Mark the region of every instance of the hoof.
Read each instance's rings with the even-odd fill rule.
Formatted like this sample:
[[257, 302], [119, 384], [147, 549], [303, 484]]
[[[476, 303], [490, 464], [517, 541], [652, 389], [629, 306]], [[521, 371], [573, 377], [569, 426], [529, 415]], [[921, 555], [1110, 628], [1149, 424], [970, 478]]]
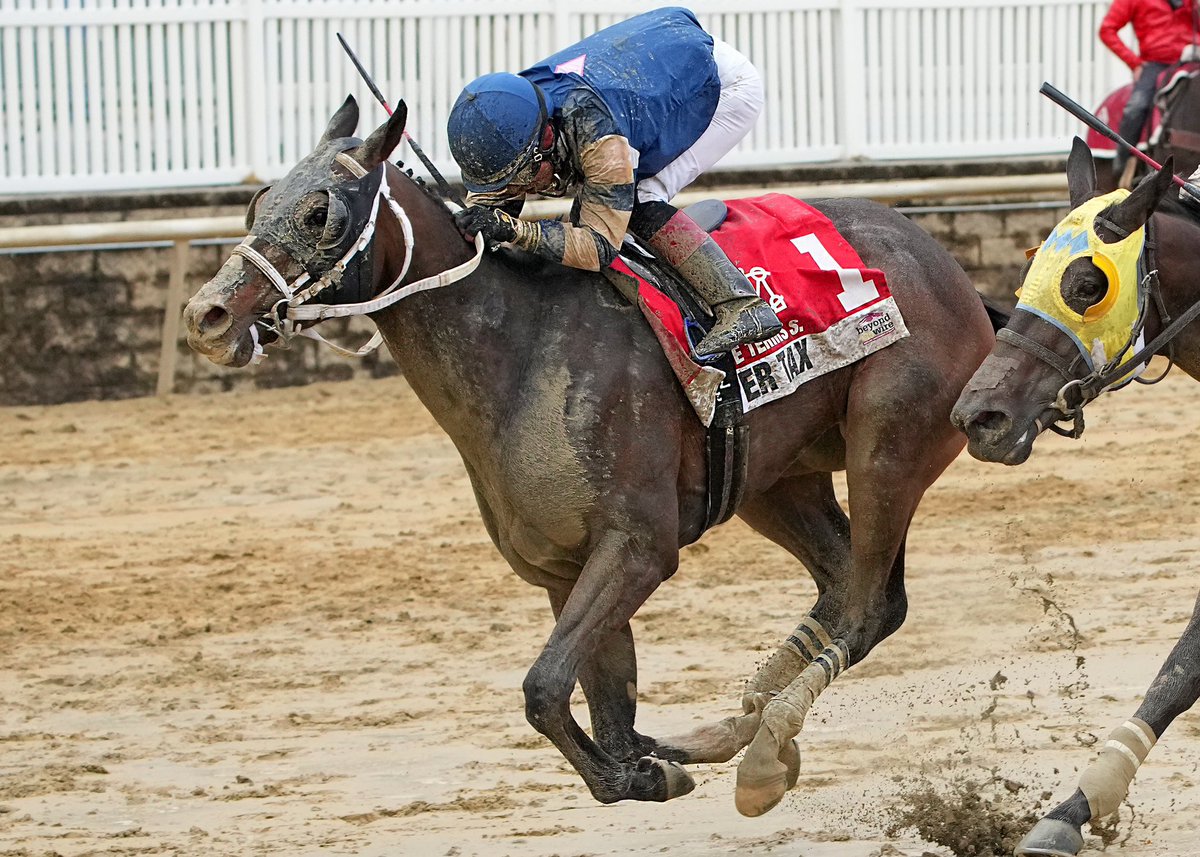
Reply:
[[1067, 822], [1055, 819], [1042, 818], [1014, 850], [1015, 857], [1076, 857], [1083, 845], [1083, 838], [1079, 830]]
[[742, 695], [742, 707], [744, 714], [749, 715], [756, 714], [760, 715], [768, 702], [773, 698], [776, 694], [756, 691], [751, 692], [749, 691]]
[[694, 779], [680, 764], [671, 761], [647, 756], [639, 759], [637, 763], [637, 770], [641, 773], [647, 773], [656, 769], [663, 776], [665, 792], [661, 797], [656, 797], [655, 800], [666, 801], [688, 794], [693, 791], [695, 787]]
[[[789, 769], [784, 763], [774, 760], [766, 768], [766, 774], [749, 776], [743, 772], [743, 766], [739, 766], [736, 780], [735, 805], [739, 813], [748, 817], [761, 816], [775, 807], [780, 801], [788, 789]], [[797, 773], [798, 771], [798, 752], [797, 754]]]
[[786, 787], [788, 791], [794, 788], [798, 780], [801, 766], [801, 757], [798, 742], [794, 739], [785, 743], [781, 749], [779, 760], [786, 766]]

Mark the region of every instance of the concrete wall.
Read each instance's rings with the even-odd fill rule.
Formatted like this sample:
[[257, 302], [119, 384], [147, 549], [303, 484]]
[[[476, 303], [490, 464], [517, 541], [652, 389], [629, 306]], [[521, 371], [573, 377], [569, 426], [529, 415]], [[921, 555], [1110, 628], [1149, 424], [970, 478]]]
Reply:
[[[0, 256], [0, 405], [45, 404], [86, 399], [112, 399], [154, 394], [156, 383], [171, 252], [170, 248], [58, 251]], [[1011, 303], [1026, 249], [1040, 242], [1066, 210], [1066, 206], [990, 211], [934, 211], [926, 204], [909, 215], [956, 256], [983, 293]], [[241, 215], [254, 188], [233, 188], [215, 191], [153, 195], [104, 194], [84, 200], [0, 200], [0, 227], [90, 221]], [[397, 369], [383, 349], [363, 360], [343, 359], [307, 340], [286, 351], [274, 350], [262, 365], [245, 370], [224, 370], [195, 355], [180, 341], [176, 391], [184, 393], [223, 390], [240, 385], [271, 387], [396, 373]], [[217, 270], [231, 246], [193, 246], [186, 292], [190, 295]], [[343, 344], [361, 345], [374, 329], [362, 319], [322, 324], [323, 335]]]
[[[169, 246], [155, 249], [74, 249], [0, 256], [0, 405], [46, 404], [89, 399], [115, 399], [154, 394], [156, 386], [172, 250]], [[397, 369], [387, 354], [380, 351], [360, 361], [342, 358], [308, 340], [289, 350], [273, 350], [263, 365], [247, 370], [225, 370], [194, 354], [181, 339], [175, 389], [179, 392], [210, 392], [247, 384], [269, 387], [397, 373]], [[242, 215], [253, 189], [240, 189], [208, 194], [177, 194], [149, 197], [125, 195], [93, 196], [91, 210], [63, 205], [54, 211], [46, 200], [0, 203], [0, 227], [65, 223]], [[223, 264], [233, 245], [192, 245], [185, 293], [193, 294]], [[368, 320], [333, 320], [322, 325], [322, 334], [340, 344], [362, 345], [374, 330]]]
[[1027, 207], [1014, 203], [1012, 209], [949, 211], [930, 210], [929, 206], [914, 207], [905, 211], [910, 218], [933, 236], [940, 244], [951, 252], [969, 275], [978, 291], [1009, 306], [1015, 303], [1014, 291], [1019, 287], [1019, 277], [1026, 260], [1025, 251], [1039, 245], [1070, 208], [1065, 200], [1061, 203], [1030, 202]]

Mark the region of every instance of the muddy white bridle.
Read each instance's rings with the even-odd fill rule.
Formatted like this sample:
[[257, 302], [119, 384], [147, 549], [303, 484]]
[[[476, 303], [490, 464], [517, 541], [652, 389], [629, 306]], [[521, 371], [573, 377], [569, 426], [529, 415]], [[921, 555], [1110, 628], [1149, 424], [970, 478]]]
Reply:
[[[273, 307], [268, 315], [250, 327], [254, 345], [253, 363], [260, 363], [267, 356], [259, 339], [258, 326], [274, 332], [285, 347], [297, 335], [317, 340], [343, 356], [365, 356], [382, 344], [382, 334], [377, 331], [368, 342], [356, 350], [344, 348], [323, 338], [311, 325], [305, 326], [301, 322], [318, 322], [324, 319], [368, 314], [384, 309], [415, 293], [448, 285], [469, 276], [478, 266], [485, 248], [482, 234], [475, 235], [475, 255], [466, 262], [439, 274], [399, 287], [411, 266], [415, 245], [411, 222], [405, 211], [392, 197], [386, 177], [386, 160], [377, 167], [383, 172], [370, 215], [360, 234], [343, 256], [318, 279], [314, 280], [306, 270], [289, 283], [267, 258], [252, 246], [257, 236], [250, 234], [232, 251], [261, 271], [283, 296]], [[324, 290], [339, 283], [345, 270], [354, 259], [369, 248], [374, 238], [378, 215], [385, 202], [403, 230], [405, 256], [400, 272], [391, 284], [369, 301], [343, 304], [309, 304], [310, 300]], [[368, 173], [359, 163], [345, 153], [338, 153], [335, 160], [359, 179]]]

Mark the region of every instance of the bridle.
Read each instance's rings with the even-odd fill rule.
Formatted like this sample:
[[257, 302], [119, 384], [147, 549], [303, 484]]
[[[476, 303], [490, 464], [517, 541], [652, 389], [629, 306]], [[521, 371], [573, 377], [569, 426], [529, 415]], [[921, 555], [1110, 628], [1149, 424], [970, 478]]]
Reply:
[[[274, 264], [252, 246], [258, 237], [251, 233], [232, 251], [260, 271], [282, 295], [265, 316], [257, 320], [250, 329], [254, 344], [252, 362], [257, 363], [267, 357], [260, 340], [259, 328], [276, 335], [281, 345], [286, 348], [296, 335], [320, 341], [340, 355], [361, 357], [375, 350], [382, 342], [382, 334], [377, 331], [366, 344], [355, 350], [344, 348], [324, 338], [312, 328], [324, 319], [369, 314], [386, 308], [415, 293], [451, 284], [467, 277], [477, 268], [484, 251], [483, 235], [476, 234], [474, 257], [449, 270], [400, 287], [411, 265], [415, 249], [414, 233], [408, 215], [392, 196], [386, 175], [387, 161], [378, 166], [381, 176], [369, 216], [360, 233], [343, 256], [317, 279], [306, 270], [289, 282]], [[349, 265], [369, 253], [375, 238], [378, 215], [385, 205], [399, 223], [403, 232], [404, 258], [400, 271], [391, 284], [368, 301], [337, 304], [308, 303], [327, 289], [336, 289]], [[369, 172], [345, 152], [338, 152], [335, 161], [361, 180]]]
[[[1200, 315], [1200, 301], [1192, 305], [1180, 318], [1171, 321], [1160, 293], [1152, 221], [1146, 222], [1146, 239], [1138, 260], [1139, 270], [1143, 272], [1138, 287], [1138, 314], [1125, 344], [1104, 364], [1081, 376], [1076, 373], [1084, 358], [1079, 351], [1070, 362], [1059, 353], [1007, 327], [997, 332], [997, 339], [1006, 342], [1054, 369], [1066, 380], [1048, 407], [1059, 413], [1048, 425], [1043, 426], [1039, 417], [1034, 421], [1038, 434], [1045, 428], [1065, 437], [1079, 438], [1085, 429], [1083, 407], [1106, 391], [1123, 385], [1118, 383], [1161, 349], [1167, 347], [1168, 366], [1160, 375], [1151, 379], [1144, 379], [1135, 373], [1130, 380], [1147, 385], [1157, 383], [1166, 377], [1173, 365], [1170, 343], [1183, 327]], [[1150, 298], [1154, 301], [1161, 322], [1165, 327], [1154, 340], [1140, 348], [1131, 358], [1123, 359], [1143, 338]], [[1097, 217], [1095, 221], [1122, 237], [1128, 237], [1129, 232], [1106, 218]], [[1072, 420], [1072, 427], [1066, 430], [1057, 423]]]

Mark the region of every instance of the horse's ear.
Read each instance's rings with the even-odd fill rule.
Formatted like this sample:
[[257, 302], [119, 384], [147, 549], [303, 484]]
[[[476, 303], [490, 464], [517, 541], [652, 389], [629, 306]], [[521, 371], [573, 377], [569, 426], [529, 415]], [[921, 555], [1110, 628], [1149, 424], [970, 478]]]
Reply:
[[1147, 222], [1163, 197], [1172, 186], [1174, 174], [1174, 158], [1169, 156], [1158, 172], [1144, 178], [1128, 197], [1111, 210], [1108, 219], [1116, 225], [1128, 232], [1132, 232], [1141, 227]]
[[1067, 163], [1067, 176], [1071, 208], [1076, 208], [1096, 196], [1097, 179], [1094, 159], [1089, 146], [1077, 135], [1073, 140], [1072, 148]]
[[252, 230], [256, 215], [257, 206], [260, 200], [270, 189], [272, 185], [266, 185], [258, 190], [252, 197], [248, 206], [245, 218], [245, 226], [248, 232]]
[[388, 159], [403, 137], [407, 118], [407, 106], [401, 99], [387, 121], [373, 132], [355, 154], [355, 157], [363, 167], [369, 171]]
[[318, 144], [317, 148], [332, 140], [353, 136], [354, 132], [357, 127], [359, 118], [359, 110], [356, 100], [353, 95], [349, 95], [337, 111], [333, 114]]

